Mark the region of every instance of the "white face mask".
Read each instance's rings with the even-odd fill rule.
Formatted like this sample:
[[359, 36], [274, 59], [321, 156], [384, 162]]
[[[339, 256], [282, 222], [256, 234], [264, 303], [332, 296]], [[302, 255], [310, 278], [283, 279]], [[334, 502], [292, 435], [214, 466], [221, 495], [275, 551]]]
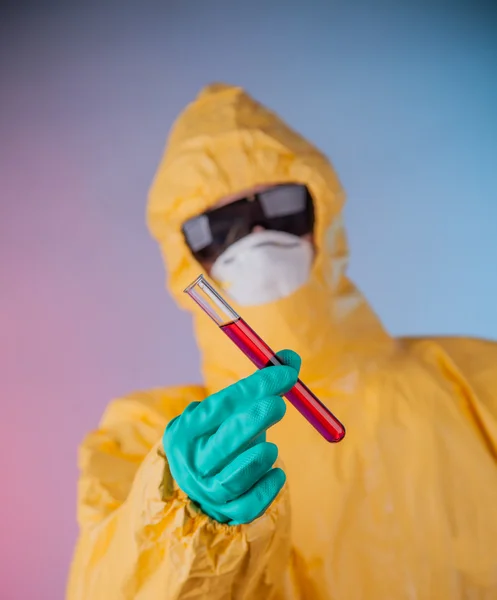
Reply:
[[253, 306], [278, 300], [291, 294], [308, 281], [314, 255], [312, 243], [294, 235], [278, 231], [265, 230], [248, 235], [231, 245], [214, 263], [211, 272], [212, 276], [223, 288], [230, 297], [242, 306]]

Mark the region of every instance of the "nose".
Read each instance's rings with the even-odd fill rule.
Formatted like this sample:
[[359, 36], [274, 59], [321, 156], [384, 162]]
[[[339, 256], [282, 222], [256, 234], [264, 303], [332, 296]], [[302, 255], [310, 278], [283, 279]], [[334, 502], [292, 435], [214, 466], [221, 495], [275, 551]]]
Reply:
[[260, 225], [257, 225], [252, 228], [252, 233], [255, 233], [265, 231], [265, 229], [264, 227]]

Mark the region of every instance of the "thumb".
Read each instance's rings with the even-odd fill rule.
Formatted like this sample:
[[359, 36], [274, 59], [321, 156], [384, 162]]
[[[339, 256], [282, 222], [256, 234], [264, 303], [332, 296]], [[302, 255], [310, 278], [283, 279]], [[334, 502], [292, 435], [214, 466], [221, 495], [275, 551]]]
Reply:
[[291, 367], [299, 373], [301, 366], [301, 359], [299, 355], [295, 352], [291, 350], [286, 349], [277, 353], [276, 355], [283, 363], [283, 364]]

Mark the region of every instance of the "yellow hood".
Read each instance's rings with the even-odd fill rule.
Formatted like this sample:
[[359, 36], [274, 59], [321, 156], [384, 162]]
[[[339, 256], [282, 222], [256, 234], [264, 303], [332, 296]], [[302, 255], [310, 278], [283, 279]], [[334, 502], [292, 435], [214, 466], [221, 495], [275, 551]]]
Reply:
[[209, 391], [221, 388], [254, 370], [249, 362], [183, 292], [184, 288], [203, 271], [188, 249], [181, 232], [181, 226], [187, 219], [212, 207], [220, 198], [260, 185], [294, 182], [307, 185], [314, 199], [316, 219], [315, 230], [316, 256], [309, 282], [289, 297], [263, 306], [244, 308], [231, 304], [274, 349], [293, 348], [303, 357], [302, 377], [316, 388], [325, 387], [330, 377], [337, 377], [332, 365], [343, 364], [344, 354], [364, 353], [390, 341], [378, 320], [359, 292], [346, 277], [348, 254], [341, 213], [346, 195], [330, 162], [319, 150], [290, 128], [276, 115], [251, 98], [242, 88], [220, 84], [206, 87], [178, 118], [171, 131], [167, 146], [151, 189], [148, 208], [148, 225], [160, 245], [168, 273], [170, 290], [180, 305], [193, 313], [196, 333], [201, 352], [204, 378]]

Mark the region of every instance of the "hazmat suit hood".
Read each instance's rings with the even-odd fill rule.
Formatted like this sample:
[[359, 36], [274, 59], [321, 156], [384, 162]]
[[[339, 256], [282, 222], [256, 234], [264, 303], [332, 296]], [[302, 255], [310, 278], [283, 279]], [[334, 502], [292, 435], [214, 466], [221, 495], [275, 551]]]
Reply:
[[231, 301], [232, 306], [275, 350], [290, 348], [298, 352], [303, 360], [302, 377], [317, 390], [329, 388], [329, 378], [340, 376], [339, 371], [353, 369], [358, 353], [363, 354], [389, 344], [389, 338], [361, 294], [345, 275], [349, 253], [341, 218], [345, 195], [339, 180], [330, 162], [319, 150], [290, 128], [276, 115], [249, 96], [242, 88], [221, 84], [206, 87], [181, 114], [174, 125], [150, 192], [148, 211], [149, 228], [160, 245], [168, 274], [169, 288], [180, 306], [193, 313], [195, 330], [202, 356], [202, 368], [207, 391], [217, 390], [250, 373], [254, 367], [182, 291], [204, 270], [194, 258], [183, 237], [181, 227], [186, 220], [211, 208], [222, 198], [262, 185], [289, 183], [306, 184], [313, 198], [315, 213], [314, 237], [316, 252], [309, 281], [288, 297], [261, 306], [239, 307]]

